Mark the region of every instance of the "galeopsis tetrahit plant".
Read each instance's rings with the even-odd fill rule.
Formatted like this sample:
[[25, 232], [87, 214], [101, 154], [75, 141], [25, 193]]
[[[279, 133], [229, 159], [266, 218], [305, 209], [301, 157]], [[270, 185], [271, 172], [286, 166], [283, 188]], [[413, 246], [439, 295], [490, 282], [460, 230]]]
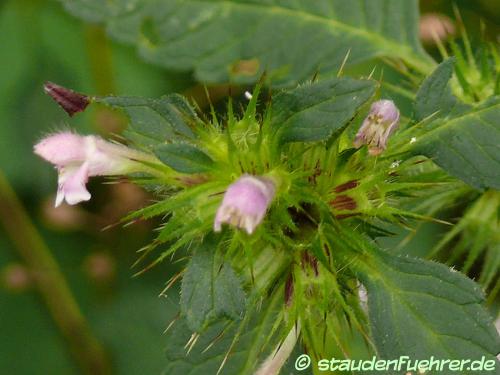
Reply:
[[[499, 338], [481, 304], [483, 294], [471, 280], [441, 264], [408, 257], [378, 248], [377, 238], [389, 235], [389, 224], [408, 226], [431, 218], [418, 213], [408, 203], [438, 189], [456, 188], [456, 181], [426, 158], [433, 138], [424, 132], [438, 128], [428, 120], [431, 103], [416, 103], [421, 118], [410, 122], [389, 98], [376, 99], [377, 82], [366, 79], [337, 78], [311, 82], [264, 97], [258, 84], [243, 111], [236, 110], [230, 99], [225, 114], [219, 114], [212, 108], [209, 121], [195, 112], [187, 101], [177, 94], [155, 99], [124, 97], [88, 97], [50, 83], [48, 93], [72, 114], [92, 103], [99, 103], [125, 111], [131, 122], [125, 134], [128, 146], [68, 131], [47, 136], [35, 146], [35, 152], [59, 169], [58, 206], [64, 198], [71, 205], [91, 198], [84, 184], [93, 176], [125, 174], [156, 193], [156, 202], [128, 216], [124, 221], [161, 217], [163, 222], [154, 241], [143, 249], [145, 259], [156, 258], [145, 265], [146, 269], [179, 253], [190, 257], [183, 270], [171, 280], [182, 279], [180, 305], [182, 323], [175, 323], [187, 331], [187, 348], [219, 352], [214, 369], [231, 373], [276, 373], [298, 343], [314, 359], [351, 356], [349, 332], [357, 331], [371, 349], [382, 357], [410, 355], [414, 358], [439, 357], [494, 358], [499, 348]], [[244, 364], [230, 364], [239, 347], [251, 348]], [[443, 324], [443, 318], [454, 324]]]

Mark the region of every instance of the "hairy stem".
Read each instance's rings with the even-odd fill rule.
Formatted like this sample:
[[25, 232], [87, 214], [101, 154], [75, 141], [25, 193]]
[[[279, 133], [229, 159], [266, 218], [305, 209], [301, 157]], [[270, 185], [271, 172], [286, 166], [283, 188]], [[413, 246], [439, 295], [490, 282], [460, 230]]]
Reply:
[[85, 374], [100, 375], [111, 374], [111, 367], [107, 357], [100, 343], [92, 333], [74, 298], [62, 273], [56, 261], [47, 247], [12, 188], [0, 170], [0, 220], [18, 251], [21, 257], [30, 269], [37, 288], [56, 324], [69, 346], [71, 352]]

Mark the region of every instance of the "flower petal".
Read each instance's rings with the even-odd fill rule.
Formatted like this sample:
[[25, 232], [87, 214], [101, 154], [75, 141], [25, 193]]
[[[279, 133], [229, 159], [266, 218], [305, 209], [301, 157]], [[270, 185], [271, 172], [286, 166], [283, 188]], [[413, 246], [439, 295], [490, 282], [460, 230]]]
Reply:
[[369, 154], [374, 155], [380, 155], [386, 148], [389, 137], [395, 132], [399, 124], [400, 112], [392, 100], [380, 100], [373, 103], [371, 107], [368, 115], [364, 120], [356, 135], [354, 142], [354, 147], [359, 148], [364, 144], [368, 145]]
[[59, 206], [64, 199], [68, 204], [73, 205], [83, 201], [87, 201], [91, 198], [91, 194], [87, 190], [85, 186], [88, 180], [88, 176], [89, 170], [88, 163], [84, 163], [80, 168], [61, 168], [59, 174], [59, 185], [56, 200], [56, 207]]
[[42, 139], [34, 147], [34, 152], [42, 158], [59, 167], [63, 167], [72, 163], [80, 163], [84, 161], [86, 157], [85, 146], [85, 137], [79, 135], [68, 131], [51, 135]]
[[228, 187], [225, 194], [222, 202], [217, 211], [214, 223], [214, 231], [218, 232], [221, 231], [221, 226], [225, 223], [245, 230], [248, 234], [252, 234], [263, 219], [265, 215], [269, 205], [273, 198], [275, 193], [275, 187], [273, 181], [267, 178], [244, 175]]

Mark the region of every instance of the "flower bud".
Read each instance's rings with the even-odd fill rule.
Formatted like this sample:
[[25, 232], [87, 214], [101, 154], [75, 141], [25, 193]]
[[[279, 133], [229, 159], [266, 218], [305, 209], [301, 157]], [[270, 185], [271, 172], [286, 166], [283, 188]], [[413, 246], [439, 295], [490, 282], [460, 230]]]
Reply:
[[55, 165], [59, 172], [58, 181], [58, 189], [55, 206], [59, 206], [64, 200], [70, 205], [89, 200], [91, 196], [86, 187], [87, 179], [92, 176], [119, 175], [141, 170], [141, 165], [138, 161], [151, 159], [149, 155], [129, 148], [125, 146], [108, 142], [96, 136], [83, 136], [70, 132], [61, 132], [46, 137], [34, 146], [34, 152], [42, 158]]
[[222, 204], [219, 206], [214, 223], [214, 230], [217, 232], [221, 231], [221, 224], [226, 223], [239, 228], [244, 228], [248, 234], [252, 234], [263, 219], [270, 204], [275, 194], [275, 185], [271, 179], [267, 178], [248, 175], [244, 175], [228, 187], [224, 196]]
[[396, 130], [399, 124], [399, 119], [400, 115], [398, 109], [392, 100], [380, 100], [373, 103], [371, 107], [368, 115], [364, 121], [357, 134], [354, 141], [354, 145], [357, 149], [364, 144], [368, 145], [368, 150], [371, 155], [378, 155], [386, 149], [388, 139], [392, 133]]
[[90, 102], [91, 101], [89, 97], [51, 82], [46, 82], [44, 85], [44, 91], [50, 96], [67, 112], [69, 116], [73, 116], [75, 113], [84, 111]]
[[291, 272], [286, 280], [284, 293], [285, 295], [285, 304], [288, 308], [292, 303], [292, 299], [294, 290], [294, 282], [293, 275]]

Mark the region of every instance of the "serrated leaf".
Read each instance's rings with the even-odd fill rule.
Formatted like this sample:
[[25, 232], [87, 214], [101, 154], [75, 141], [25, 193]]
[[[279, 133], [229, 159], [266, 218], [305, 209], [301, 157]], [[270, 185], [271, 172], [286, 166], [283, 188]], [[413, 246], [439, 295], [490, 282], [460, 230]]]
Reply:
[[354, 116], [359, 108], [373, 96], [376, 86], [375, 81], [363, 80], [357, 80], [349, 78], [336, 78], [302, 85], [294, 89], [281, 92], [273, 98], [273, 114], [272, 121], [278, 132], [282, 142], [313, 141], [326, 140], [336, 131], [345, 126]]
[[154, 150], [155, 154], [162, 162], [179, 172], [186, 173], [199, 173], [208, 171], [213, 166], [214, 162], [206, 153], [194, 146], [184, 143], [174, 143], [172, 144], [165, 144], [157, 146]]
[[[201, 334], [195, 345], [188, 354], [185, 345], [191, 339], [192, 331], [184, 318], [175, 323], [168, 335], [166, 353], [168, 361], [164, 374], [186, 374], [195, 375], [216, 374], [229, 351], [228, 358], [221, 370], [220, 375], [229, 375], [238, 374], [245, 375], [254, 374], [255, 370], [279, 343], [283, 338], [284, 334], [281, 329], [274, 330], [280, 323], [280, 317], [283, 307], [283, 290], [279, 289], [274, 295], [261, 305], [256, 303], [249, 308], [249, 319], [244, 322], [242, 327], [237, 321], [230, 324], [220, 321], [210, 324]], [[302, 352], [298, 344], [288, 362], [293, 364], [295, 359]], [[282, 371], [283, 374], [293, 373]], [[310, 374], [307, 370], [303, 374]]]
[[440, 166], [450, 174], [479, 189], [492, 188], [500, 189], [500, 121], [500, 97], [493, 97], [476, 107], [461, 102], [452, 94], [449, 84], [453, 71], [454, 59], [449, 59], [442, 63], [438, 67], [424, 82], [418, 92], [414, 106], [416, 120], [421, 121], [430, 116], [435, 114], [435, 119], [425, 126], [423, 135], [418, 137], [412, 149], [412, 154], [422, 154], [431, 158]]
[[235, 320], [240, 319], [243, 315], [246, 303], [246, 298], [239, 279], [229, 263], [216, 259], [216, 243], [213, 238], [205, 238], [196, 251], [188, 265], [182, 281], [180, 306], [183, 314], [186, 318], [188, 326], [192, 331], [199, 332], [211, 321], [220, 317], [224, 317]]
[[196, 114], [184, 97], [176, 94], [172, 94], [158, 99], [135, 97], [123, 97], [113, 96], [96, 98], [95, 101], [124, 111], [130, 121], [128, 132], [140, 136], [142, 141], [141, 144], [148, 146], [162, 142], [178, 139], [194, 138], [194, 134], [189, 125], [196, 121]]
[[194, 71], [195, 77], [200, 81], [212, 83], [234, 81], [238, 83], [255, 82], [265, 70], [273, 80], [273, 85], [290, 85], [305, 80], [317, 71], [328, 72], [337, 71], [349, 50], [348, 64], [358, 63], [380, 56], [401, 58], [421, 72], [429, 72], [434, 64], [421, 47], [418, 36], [418, 2], [414, 0], [359, 0], [350, 2], [343, 0], [294, 1], [250, 0], [203, 1], [197, 0], [144, 0], [104, 2], [100, 0], [60, 0], [70, 12], [89, 21], [105, 23], [108, 31], [115, 39], [136, 45], [141, 55], [147, 60], [170, 69]]
[[439, 117], [447, 117], [451, 112], [459, 113], [467, 109], [469, 106], [459, 102], [456, 97], [452, 94], [449, 82], [452, 76], [454, 68], [454, 59], [450, 58], [440, 64], [431, 75], [424, 80], [417, 93], [414, 106], [415, 118], [418, 122], [434, 114]]
[[[373, 336], [380, 356], [384, 358], [397, 358], [401, 356], [408, 356], [412, 359], [427, 359], [431, 357], [443, 359], [481, 359], [482, 355], [488, 360], [494, 360], [500, 349], [500, 338], [487, 312], [482, 306], [483, 298], [481, 290], [473, 281], [441, 264], [407, 257], [396, 256], [374, 249], [370, 258], [364, 265], [359, 275], [368, 292], [368, 307]], [[473, 373], [464, 368], [463, 374]], [[496, 371], [482, 373], [499, 374]], [[453, 372], [443, 371], [443, 375]]]
[[412, 153], [426, 155], [450, 174], [479, 189], [491, 188], [500, 189], [500, 97], [495, 97], [478, 107], [449, 119], [437, 119], [431, 123], [422, 136], [417, 137], [417, 142], [413, 145]]

